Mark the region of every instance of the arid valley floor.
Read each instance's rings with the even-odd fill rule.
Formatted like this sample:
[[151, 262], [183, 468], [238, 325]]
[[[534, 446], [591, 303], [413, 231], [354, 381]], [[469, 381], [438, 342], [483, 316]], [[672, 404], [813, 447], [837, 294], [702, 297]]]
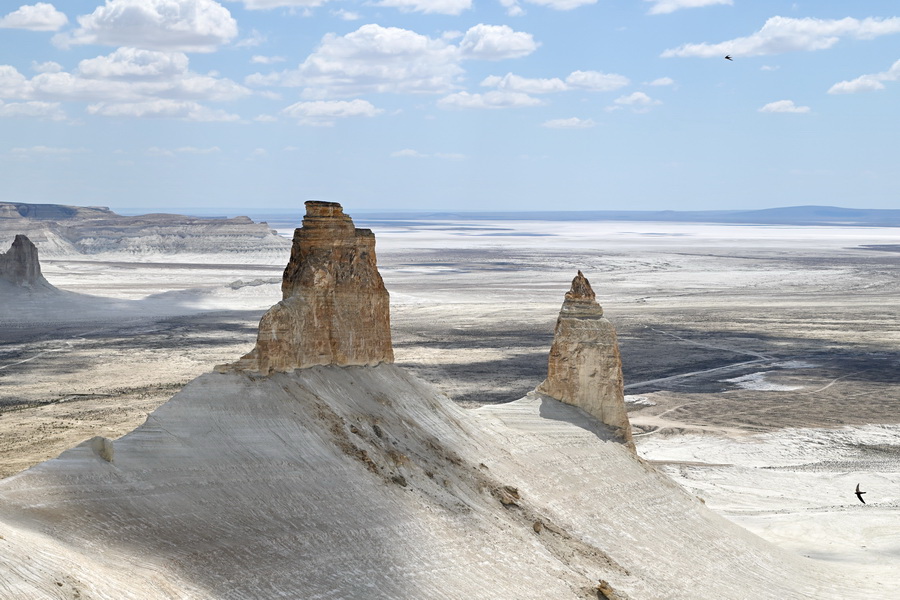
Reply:
[[[900, 228], [762, 226], [662, 223], [539, 221], [369, 221], [356, 214], [357, 227], [371, 227], [376, 234], [379, 267], [390, 293], [395, 361], [469, 409], [519, 399], [544, 379], [555, 319], [568, 284], [579, 268], [590, 280], [605, 313], [618, 330], [626, 388], [638, 452], [725, 517], [783, 548], [881, 582], [887, 599], [900, 595], [900, 424]], [[43, 275], [56, 287], [77, 294], [64, 302], [0, 307], [0, 477], [10, 476], [97, 434], [113, 438], [133, 429], [188, 381], [242, 355], [252, 348], [260, 315], [280, 298], [281, 264], [265, 260], [223, 264], [218, 258], [197, 255], [140, 261], [42, 258]], [[852, 494], [857, 483], [867, 492], [865, 506]], [[287, 233], [295, 224], [269, 223]]]

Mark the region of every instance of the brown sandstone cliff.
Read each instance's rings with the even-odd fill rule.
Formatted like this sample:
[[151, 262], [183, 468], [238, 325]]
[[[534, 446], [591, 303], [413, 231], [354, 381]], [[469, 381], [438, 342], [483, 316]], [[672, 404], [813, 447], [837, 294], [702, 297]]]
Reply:
[[536, 389], [541, 393], [581, 408], [615, 430], [617, 436], [633, 449], [631, 429], [625, 406], [621, 361], [614, 327], [603, 315], [603, 309], [597, 302], [589, 282], [579, 270], [565, 298], [557, 321], [553, 343], [549, 355], [547, 379]]
[[42, 276], [37, 249], [27, 236], [21, 235], [16, 235], [11, 247], [6, 253], [0, 253], [0, 281], [6, 282], [18, 287], [25, 288], [35, 291], [56, 289]]
[[310, 201], [305, 203], [307, 212], [300, 228], [295, 230], [290, 260], [284, 272], [282, 284], [283, 300], [271, 308], [261, 319], [256, 348], [232, 366], [239, 370], [267, 373], [280, 372], [317, 365], [371, 365], [394, 362], [390, 334], [389, 296], [376, 265], [374, 233], [367, 229], [357, 229], [338, 203]]

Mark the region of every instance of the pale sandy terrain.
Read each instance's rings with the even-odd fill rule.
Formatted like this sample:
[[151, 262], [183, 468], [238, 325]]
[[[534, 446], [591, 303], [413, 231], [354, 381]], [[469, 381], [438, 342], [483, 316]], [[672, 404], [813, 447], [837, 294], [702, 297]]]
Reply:
[[[725, 517], [791, 552], [882, 581], [900, 568], [896, 523], [900, 512], [900, 329], [895, 322], [900, 306], [900, 253], [863, 249], [863, 245], [897, 246], [900, 232], [891, 228], [769, 227], [639, 223], [447, 222], [418, 226], [356, 222], [374, 227], [381, 271], [391, 295], [396, 360], [467, 408], [514, 400], [535, 387], [543, 377], [556, 314], [576, 269], [585, 272], [619, 334], [638, 450]], [[0, 474], [11, 474], [98, 433], [115, 438], [142, 422], [148, 412], [190, 379], [251, 349], [261, 312], [280, 298], [278, 264], [205, 264], [199, 257], [176, 265], [53, 261], [43, 265], [46, 278], [62, 290], [104, 296], [112, 302], [98, 310], [76, 302], [34, 311], [0, 306]], [[852, 494], [857, 482], [867, 491], [865, 507]], [[227, 287], [237, 279], [259, 285]], [[893, 598], [899, 591], [891, 587], [880, 597]]]

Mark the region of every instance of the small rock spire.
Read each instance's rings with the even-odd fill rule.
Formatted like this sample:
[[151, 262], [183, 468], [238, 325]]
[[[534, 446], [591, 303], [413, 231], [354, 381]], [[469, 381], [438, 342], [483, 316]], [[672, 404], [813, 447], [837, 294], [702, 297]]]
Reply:
[[4, 280], [16, 286], [32, 289], [55, 289], [42, 275], [38, 255], [37, 247], [25, 235], [17, 234], [9, 250], [5, 253], [0, 253], [0, 280]]
[[579, 270], [567, 293], [558, 318], [548, 361], [548, 375], [537, 391], [564, 402], [578, 406], [612, 428], [620, 439], [633, 449], [633, 440], [624, 400], [624, 389], [621, 362], [615, 329], [603, 315], [603, 311], [587, 278]]

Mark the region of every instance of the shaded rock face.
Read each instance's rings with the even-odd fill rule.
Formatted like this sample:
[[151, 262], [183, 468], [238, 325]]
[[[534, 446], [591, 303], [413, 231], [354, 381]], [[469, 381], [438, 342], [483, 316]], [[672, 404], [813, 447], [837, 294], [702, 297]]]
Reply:
[[35, 290], [50, 290], [55, 289], [42, 275], [36, 246], [24, 235], [16, 235], [10, 250], [5, 253], [0, 254], [0, 281], [4, 281], [19, 287]]
[[603, 309], [597, 302], [589, 282], [579, 270], [567, 293], [556, 324], [554, 339], [549, 355], [547, 379], [536, 389], [541, 393], [581, 408], [615, 430], [618, 437], [633, 449], [631, 429], [625, 405], [621, 361], [614, 327], [603, 315]]
[[232, 367], [237, 369], [265, 373], [284, 372], [316, 365], [371, 365], [394, 362], [390, 333], [389, 296], [376, 265], [374, 233], [367, 229], [357, 229], [338, 203], [308, 201], [301, 229], [295, 229], [290, 261], [284, 272], [282, 284], [283, 300], [269, 310], [261, 320], [256, 348]]

